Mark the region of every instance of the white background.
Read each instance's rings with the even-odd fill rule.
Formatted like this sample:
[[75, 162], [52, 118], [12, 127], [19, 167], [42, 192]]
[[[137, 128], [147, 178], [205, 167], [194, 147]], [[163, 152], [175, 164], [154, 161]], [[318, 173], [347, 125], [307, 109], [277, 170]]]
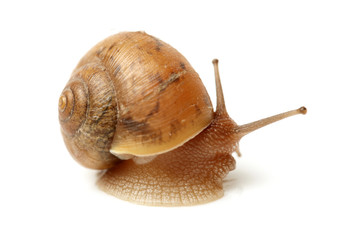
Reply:
[[[307, 0], [297, 1], [276, 0], [272, 1], [193, 1], [68, 1], [4, 1], [0, 3], [0, 82], [0, 132], [1, 136], [0, 213], [0, 239], [227, 239], [360, 239], [360, 156], [359, 152], [360, 120], [359, 112], [360, 48], [360, 7], [358, 1]], [[243, 156], [237, 160], [237, 169], [229, 174], [225, 182], [225, 196], [218, 201], [200, 206], [176, 208], [146, 207], [125, 202], [103, 193], [95, 187], [96, 172], [82, 167], [72, 160], [64, 145], [60, 134], [57, 113], [58, 98], [78, 60], [97, 42], [115, 32], [143, 30], [169, 43], [185, 56], [200, 75], [214, 103], [215, 89], [211, 60], [216, 57], [220, 59], [220, 69], [227, 106], [231, 117], [241, 124], [305, 105], [308, 109], [307, 116], [297, 116], [272, 125], [245, 137], [240, 144]]]

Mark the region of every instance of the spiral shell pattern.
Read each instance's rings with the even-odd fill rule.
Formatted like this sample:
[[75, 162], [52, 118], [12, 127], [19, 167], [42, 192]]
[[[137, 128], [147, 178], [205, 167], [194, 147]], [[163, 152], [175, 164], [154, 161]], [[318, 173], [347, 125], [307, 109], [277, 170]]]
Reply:
[[106, 69], [99, 64], [93, 63], [89, 63], [75, 70], [71, 78], [62, 93], [59, 99], [59, 119], [65, 143], [69, 151], [74, 158], [83, 165], [90, 168], [101, 169], [105, 169], [110, 167], [116, 162], [120, 160], [108, 152], [114, 135], [117, 119], [117, 106], [112, 85]]
[[213, 118], [213, 110], [210, 98], [198, 75], [187, 60], [174, 48], [158, 39], [143, 32], [125, 32], [111, 36], [94, 46], [79, 62], [59, 99], [59, 117], [66, 146], [74, 158], [83, 165], [90, 168], [101, 169], [111, 168], [120, 159], [130, 158], [134, 156], [144, 158], [161, 154], [172, 150], [180, 146], [198, 134], [210, 124]]
[[72, 79], [64, 90], [59, 99], [59, 119], [62, 124], [62, 127], [65, 134], [69, 136], [73, 136], [84, 122], [85, 120], [88, 103], [88, 95], [87, 88], [84, 82], [80, 79]]

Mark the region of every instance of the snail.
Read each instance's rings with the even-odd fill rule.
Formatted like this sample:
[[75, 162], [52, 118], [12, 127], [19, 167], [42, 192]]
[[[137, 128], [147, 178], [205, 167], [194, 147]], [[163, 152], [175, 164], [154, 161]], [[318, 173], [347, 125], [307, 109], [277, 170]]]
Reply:
[[215, 75], [217, 101], [215, 112], [208, 94], [201, 80], [189, 63], [179, 52], [164, 42], [143, 32], [124, 32], [110, 36], [93, 47], [79, 62], [60, 96], [58, 106], [61, 131], [66, 147], [74, 159], [87, 168], [104, 170], [97, 183], [100, 189], [121, 199], [145, 205], [170, 206], [194, 205], [208, 202], [221, 198], [224, 193], [222, 183], [225, 176], [235, 168], [235, 160], [231, 153], [237, 152], [240, 157], [239, 142], [242, 137], [251, 132], [266, 125], [293, 115], [307, 113], [305, 107], [286, 112], [241, 126], [237, 125], [227, 114], [218, 68], [218, 60], [213, 60]]

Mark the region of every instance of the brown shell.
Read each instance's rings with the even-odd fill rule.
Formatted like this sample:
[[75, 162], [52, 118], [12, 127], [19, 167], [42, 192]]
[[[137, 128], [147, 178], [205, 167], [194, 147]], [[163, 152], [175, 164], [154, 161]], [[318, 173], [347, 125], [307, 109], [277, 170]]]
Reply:
[[73, 158], [86, 167], [98, 169], [106, 169], [112, 166], [119, 161], [116, 157], [109, 152], [117, 121], [117, 106], [114, 91], [110, 86], [111, 81], [105, 68], [93, 63], [84, 66], [75, 71], [62, 93], [59, 100], [59, 118], [61, 126], [61, 131], [66, 145]]
[[[106, 160], [107, 164], [97, 163], [86, 164], [83, 152], [100, 150], [102, 155], [109, 150], [116, 155], [128, 155], [145, 156], [158, 154], [174, 149], [195, 136], [210, 124], [213, 118], [213, 110], [209, 96], [198, 75], [183, 56], [175, 49], [158, 39], [143, 32], [127, 32], [114, 35], [104, 40], [91, 49], [82, 59], [74, 71], [72, 77], [60, 98], [59, 107], [60, 119], [65, 137], [65, 142], [72, 141], [66, 145], [74, 157], [81, 158], [80, 162], [84, 165], [93, 168], [105, 168], [114, 163], [114, 159]], [[87, 96], [87, 101], [82, 97], [75, 97], [64, 100], [70, 95], [67, 90], [75, 81], [84, 89], [81, 93]], [[74, 107], [69, 110], [64, 102], [76, 101], [80, 98], [82, 107], [86, 106], [88, 110], [78, 107]], [[94, 138], [93, 142], [101, 142], [102, 148], [94, 150], [89, 141], [90, 136]], [[86, 146], [78, 140], [73, 140], [74, 136], [78, 137], [85, 132], [87, 141]], [[88, 154], [94, 163], [99, 153]], [[102, 131], [103, 136], [96, 135], [104, 126], [110, 128]], [[107, 90], [100, 90], [99, 82], [105, 88]], [[104, 80], [98, 79], [97, 75], [103, 75]], [[70, 112], [74, 114], [72, 118], [67, 116]], [[108, 94], [104, 96], [99, 96], [104, 92]], [[98, 106], [99, 102], [106, 105]], [[76, 113], [77, 109], [82, 113]], [[60, 116], [66, 114], [66, 118]], [[92, 87], [86, 85], [91, 83]], [[95, 106], [95, 110], [91, 109]]]

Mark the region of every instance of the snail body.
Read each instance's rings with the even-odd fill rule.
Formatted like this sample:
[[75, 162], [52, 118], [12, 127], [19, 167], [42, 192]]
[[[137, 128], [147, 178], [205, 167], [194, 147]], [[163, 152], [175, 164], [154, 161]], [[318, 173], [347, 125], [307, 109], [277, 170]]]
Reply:
[[235, 168], [235, 161], [231, 154], [238, 151], [238, 144], [241, 137], [254, 130], [275, 121], [300, 113], [306, 113], [306, 108], [301, 108], [248, 124], [239, 127], [227, 114], [218, 71], [218, 61], [214, 60], [217, 94], [217, 108], [214, 113], [209, 96], [198, 75], [184, 57], [172, 47], [158, 39], [143, 32], [124, 32], [109, 37], [92, 48], [79, 62], [59, 99], [59, 119], [65, 144], [73, 158], [86, 167], [96, 169], [107, 169], [97, 182], [101, 189], [122, 199], [146, 205], [192, 205], [208, 202], [219, 198], [223, 195], [222, 182], [227, 173]]

